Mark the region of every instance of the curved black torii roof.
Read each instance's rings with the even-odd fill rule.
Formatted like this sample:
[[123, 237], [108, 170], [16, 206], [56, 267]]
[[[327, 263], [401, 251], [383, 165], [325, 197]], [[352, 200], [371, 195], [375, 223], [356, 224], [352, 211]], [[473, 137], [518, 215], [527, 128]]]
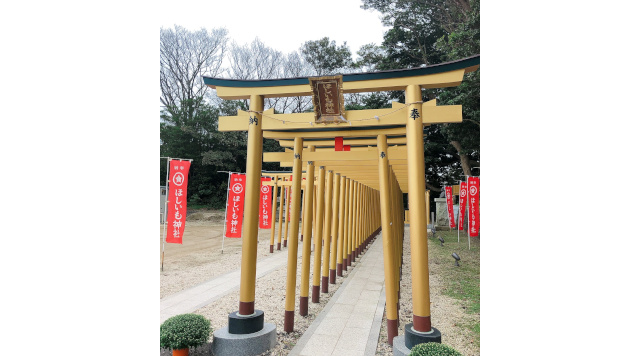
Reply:
[[[480, 62], [480, 55], [478, 54], [467, 58], [423, 67], [404, 69], [382, 71], [344, 74], [342, 80], [346, 82], [408, 77], [441, 73], [466, 68], [479, 66]], [[309, 84], [309, 77], [286, 78], [257, 80], [244, 80], [217, 78], [203, 76], [204, 83], [213, 88], [217, 86], [232, 87], [268, 87]]]

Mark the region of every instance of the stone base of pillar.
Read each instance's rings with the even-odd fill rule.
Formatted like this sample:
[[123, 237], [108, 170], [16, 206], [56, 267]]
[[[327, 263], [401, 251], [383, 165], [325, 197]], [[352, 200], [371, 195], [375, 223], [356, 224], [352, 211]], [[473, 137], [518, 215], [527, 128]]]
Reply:
[[264, 312], [260, 310], [255, 310], [253, 314], [249, 315], [242, 315], [237, 312], [230, 313], [228, 317], [228, 332], [231, 334], [248, 334], [257, 332], [263, 329], [264, 325]]
[[278, 243], [277, 246], [277, 250], [281, 250], [281, 243]]
[[[393, 338], [393, 356], [407, 356], [411, 353], [411, 348], [407, 344], [406, 334], [404, 335], [400, 335]], [[436, 331], [438, 335], [438, 341], [424, 341], [418, 343], [435, 342], [440, 343], [440, 332], [436, 329], [432, 327], [432, 331], [435, 335]], [[416, 345], [410, 346], [412, 347]], [[412, 324], [407, 324], [410, 325]]]
[[432, 342], [441, 343], [441, 335], [440, 331], [433, 327], [431, 327], [431, 331], [427, 333], [417, 331], [413, 329], [413, 323], [405, 324], [404, 344], [409, 350], [418, 344]]
[[270, 245], [270, 253], [273, 253], [274, 249], [274, 246], [272, 245]]
[[247, 334], [233, 334], [228, 332], [228, 326], [215, 331], [211, 348], [212, 353], [217, 356], [250, 355], [259, 355], [264, 353], [272, 348], [277, 344], [276, 333], [276, 324], [266, 323], [262, 329], [256, 332]]
[[[329, 272], [329, 283], [332, 284], [336, 284], [336, 270], [334, 269], [330, 269]], [[341, 267], [338, 263], [338, 269], [341, 269]]]
[[393, 338], [393, 356], [407, 356], [410, 354], [411, 350], [406, 347], [405, 342], [405, 337], [404, 335], [400, 335]]

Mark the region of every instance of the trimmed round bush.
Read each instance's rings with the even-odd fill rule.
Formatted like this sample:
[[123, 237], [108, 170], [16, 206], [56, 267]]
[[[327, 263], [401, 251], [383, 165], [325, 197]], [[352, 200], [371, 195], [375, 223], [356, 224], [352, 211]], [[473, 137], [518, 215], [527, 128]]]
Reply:
[[409, 356], [463, 356], [462, 354], [451, 347], [440, 343], [431, 342], [429, 343], [424, 343], [416, 345], [411, 349]]
[[199, 346], [205, 344], [208, 340], [212, 332], [210, 320], [200, 315], [194, 314], [180, 314], [167, 319], [160, 327], [160, 348], [167, 348], [175, 350]]

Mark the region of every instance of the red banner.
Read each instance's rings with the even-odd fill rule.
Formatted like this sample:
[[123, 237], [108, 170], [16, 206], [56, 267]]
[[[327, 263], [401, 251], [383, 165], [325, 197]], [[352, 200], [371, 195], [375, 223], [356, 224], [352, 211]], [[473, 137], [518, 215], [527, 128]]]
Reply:
[[244, 174], [238, 174], [234, 173], [230, 175], [228, 191], [227, 210], [225, 233], [225, 237], [232, 238], [241, 238], [242, 227], [246, 178]]
[[446, 201], [450, 228], [454, 228], [456, 227], [453, 207], [453, 203], [452, 186], [447, 186], [445, 187], [446, 197]]
[[464, 221], [466, 204], [467, 196], [467, 183], [465, 182], [461, 182], [460, 185], [459, 206], [459, 217], [458, 222], [459, 230], [464, 230]]
[[171, 160], [169, 168], [169, 188], [167, 194], [167, 222], [169, 229], [166, 238], [166, 243], [175, 243], [182, 244], [182, 239], [186, 220], [187, 208], [187, 194], [188, 174], [190, 167], [190, 161]]
[[479, 217], [479, 177], [469, 177], [468, 181], [469, 185], [469, 213], [470, 225], [469, 232], [470, 236], [474, 237], [478, 236], [480, 226]]
[[[260, 204], [260, 211], [259, 215], [260, 219], [259, 228], [264, 229], [271, 229], [272, 196], [271, 194], [272, 190], [272, 187], [268, 185], [261, 185]], [[271, 181], [271, 177], [261, 177], [261, 184]]]

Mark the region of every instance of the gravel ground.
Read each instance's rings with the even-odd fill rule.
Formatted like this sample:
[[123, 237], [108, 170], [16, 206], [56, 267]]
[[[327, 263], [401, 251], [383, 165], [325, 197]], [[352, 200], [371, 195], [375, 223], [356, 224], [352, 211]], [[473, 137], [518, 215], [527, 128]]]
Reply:
[[[256, 309], [263, 310], [265, 314], [265, 322], [276, 324], [277, 336], [277, 346], [263, 355], [286, 355], [295, 345], [298, 340], [319, 314], [342, 283], [344, 278], [337, 277], [336, 284], [329, 284], [329, 294], [320, 294], [320, 303], [311, 303], [311, 281], [309, 292], [309, 306], [308, 315], [304, 317], [299, 315], [299, 292], [301, 272], [301, 259], [299, 257], [297, 271], [296, 300], [294, 323], [294, 333], [284, 333], [284, 315], [286, 280], [286, 267], [282, 268], [259, 279], [256, 286]], [[231, 293], [216, 302], [198, 310], [194, 313], [200, 314], [210, 319], [214, 330], [226, 327], [228, 314], [238, 310], [238, 298], [237, 293]], [[309, 264], [313, 265], [314, 258], [312, 252]], [[311, 270], [310, 278], [314, 277]]]
[[[277, 334], [277, 346], [263, 355], [287, 355], [351, 271], [351, 267], [344, 277], [336, 277], [336, 284], [329, 284], [329, 294], [321, 294], [319, 304], [309, 302], [309, 314], [305, 317], [299, 316], [299, 291], [301, 267], [301, 258], [299, 258], [297, 272], [296, 299], [294, 330], [291, 334], [284, 333], [284, 313], [286, 265], [257, 280], [255, 308], [265, 312], [265, 322], [276, 324]], [[225, 253], [221, 255], [218, 247], [194, 251], [188, 255], [174, 261], [161, 274], [161, 298], [193, 286], [240, 267], [240, 248], [228, 248], [225, 241]], [[442, 294], [442, 282], [439, 278], [439, 269], [446, 266], [430, 264], [431, 311], [433, 325], [442, 332], [442, 342], [455, 348], [467, 356], [479, 356], [479, 347], [471, 342], [471, 332], [462, 325], [472, 320], [473, 316], [466, 314], [457, 301]], [[194, 312], [211, 320], [212, 330], [227, 326], [228, 314], [238, 309], [238, 292], [234, 291], [213, 303]], [[411, 298], [409, 228], [405, 226], [403, 277], [401, 282], [400, 333], [403, 333], [404, 324], [411, 322]], [[383, 317], [376, 355], [393, 355], [392, 348], [386, 342], [386, 317]], [[270, 230], [259, 230], [258, 259], [271, 255], [269, 251]], [[186, 225], [186, 229], [203, 225], [219, 230], [221, 236], [222, 226], [208, 221], [191, 221]], [[195, 356], [209, 355], [212, 337], [210, 343], [191, 350], [190, 355]], [[161, 350], [160, 356], [171, 356], [171, 350]], [[273, 253], [288, 253], [288, 249], [284, 248]], [[311, 267], [314, 259], [312, 252], [311, 257]], [[309, 294], [311, 297], [311, 279]], [[312, 267], [310, 279], [313, 275]]]

